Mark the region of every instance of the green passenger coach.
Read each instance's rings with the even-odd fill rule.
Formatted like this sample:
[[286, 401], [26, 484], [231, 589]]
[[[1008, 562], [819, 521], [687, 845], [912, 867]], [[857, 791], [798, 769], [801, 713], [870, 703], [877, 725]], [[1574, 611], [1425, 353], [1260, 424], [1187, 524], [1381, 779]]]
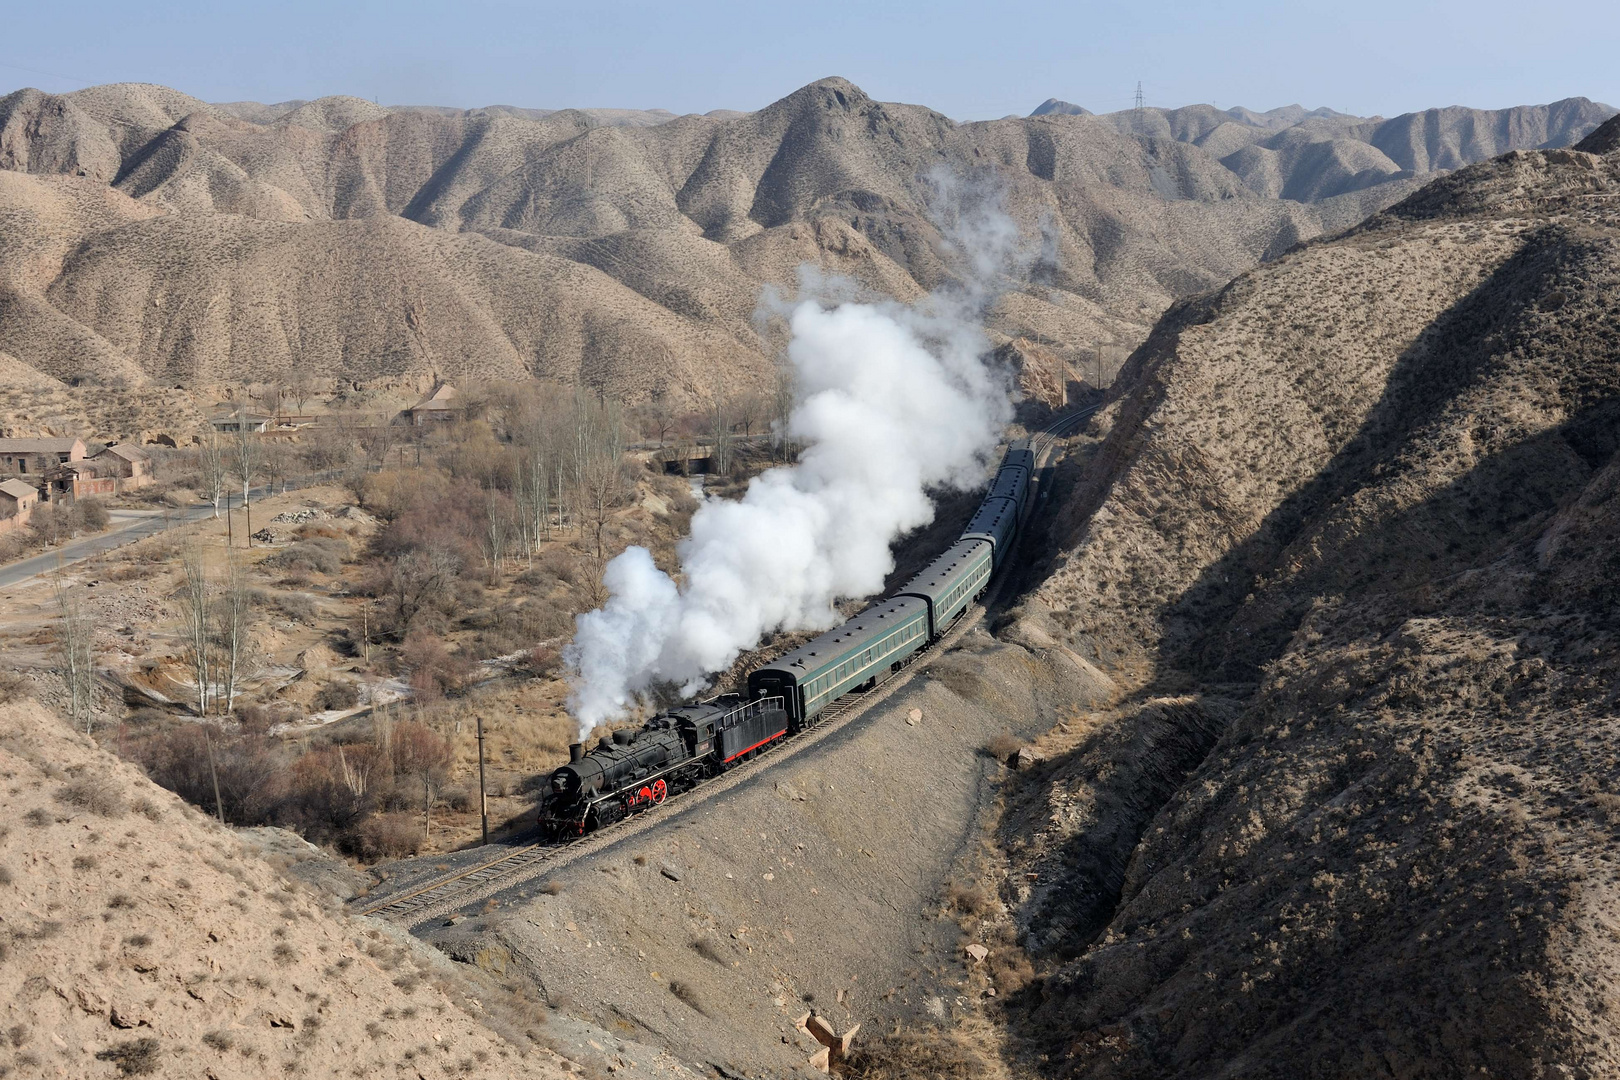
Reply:
[[930, 619], [930, 638], [936, 638], [985, 591], [993, 572], [993, 546], [986, 540], [975, 538], [959, 541], [903, 586], [896, 594], [920, 597], [928, 602]]
[[879, 602], [849, 622], [812, 640], [808, 644], [749, 674], [748, 683], [751, 697], [782, 697], [796, 729], [802, 729], [830, 704], [852, 690], [872, 686], [900, 668], [905, 660], [931, 640], [928, 602], [916, 596], [896, 596]]

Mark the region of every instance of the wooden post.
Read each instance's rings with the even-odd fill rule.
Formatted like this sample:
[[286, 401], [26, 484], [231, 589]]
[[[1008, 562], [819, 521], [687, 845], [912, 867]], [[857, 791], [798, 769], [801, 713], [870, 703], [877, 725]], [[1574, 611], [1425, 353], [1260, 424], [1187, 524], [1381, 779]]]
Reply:
[[206, 722], [204, 722], [205, 745], [207, 749], [213, 788], [216, 799], [216, 814], [221, 825], [225, 823], [223, 818], [222, 805], [218, 783], [214, 756], [212, 752], [211, 741], [206, 726]]
[[489, 842], [489, 836], [485, 779], [485, 762], [483, 724], [481, 714], [476, 716], [479, 771], [481, 823], [482, 827], [482, 842], [486, 847]]

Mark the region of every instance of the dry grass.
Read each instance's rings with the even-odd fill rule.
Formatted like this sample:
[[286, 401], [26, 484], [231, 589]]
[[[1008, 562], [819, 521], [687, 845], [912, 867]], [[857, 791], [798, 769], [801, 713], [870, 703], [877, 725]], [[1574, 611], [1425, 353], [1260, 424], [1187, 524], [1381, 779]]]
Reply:
[[83, 775], [57, 791], [56, 797], [60, 802], [78, 809], [82, 809], [103, 817], [115, 818], [120, 817], [126, 812], [127, 806], [119, 786], [115, 783], [104, 778]]
[[899, 1027], [887, 1034], [874, 1033], [857, 1041], [842, 1074], [859, 1080], [983, 1080], [1003, 1074], [1005, 1068], [995, 1052], [975, 1032], [930, 1027]]

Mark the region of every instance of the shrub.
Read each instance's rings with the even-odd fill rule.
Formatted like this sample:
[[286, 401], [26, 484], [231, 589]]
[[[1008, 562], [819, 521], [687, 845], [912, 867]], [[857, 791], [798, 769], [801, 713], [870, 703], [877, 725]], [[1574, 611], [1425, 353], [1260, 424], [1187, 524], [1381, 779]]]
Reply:
[[0, 705], [10, 704], [32, 696], [33, 688], [30, 681], [18, 673], [9, 671], [0, 671]]
[[[217, 775], [224, 816], [234, 825], [257, 825], [269, 823], [286, 790], [285, 767], [290, 755], [279, 743], [257, 734], [230, 735], [219, 731], [205, 732], [201, 724], [187, 723], [131, 746], [129, 754], [142, 764], [151, 780], [211, 813], [215, 810], [213, 779]], [[210, 740], [214, 766], [213, 776], [209, 767]], [[154, 806], [148, 816], [161, 812]]]
[[100, 531], [105, 529], [110, 521], [108, 512], [100, 500], [91, 498], [75, 501], [74, 508], [76, 524], [81, 531]]
[[994, 1058], [995, 1052], [968, 1031], [944, 1031], [933, 1028], [914, 1030], [898, 1028], [892, 1033], [882, 1034], [856, 1043], [848, 1066], [850, 1074], [866, 1080], [905, 1080], [925, 1076], [935, 1080], [974, 1080], [1001, 1072], [999, 1058]]
[[125, 803], [119, 790], [113, 783], [102, 777], [85, 776], [71, 782], [57, 792], [57, 799], [66, 804], [105, 817], [119, 817], [125, 812]]
[[536, 646], [530, 653], [528, 659], [530, 669], [537, 678], [548, 678], [556, 674], [562, 668], [562, 660], [560, 652], [555, 648], [544, 646]]
[[1024, 747], [1024, 743], [1009, 732], [1003, 732], [990, 740], [985, 747], [986, 752], [991, 756], [999, 760], [1006, 761], [1015, 755]]
[[274, 598], [275, 607], [291, 621], [313, 626], [319, 615], [319, 609], [313, 596], [305, 592], [278, 593]]
[[463, 565], [474, 565], [480, 557], [479, 540], [483, 531], [485, 509], [483, 492], [467, 485], [445, 485], [423, 483], [406, 508], [395, 516], [378, 534], [374, 543], [378, 553], [385, 556], [401, 555], [409, 552], [437, 550], [453, 553]]
[[338, 537], [315, 536], [298, 542], [265, 560], [265, 565], [291, 570], [306, 570], [333, 576], [341, 572], [343, 562], [351, 556], [351, 550], [348, 540]]
[[998, 902], [995, 894], [979, 883], [964, 883], [952, 881], [947, 887], [945, 893], [945, 900], [950, 907], [962, 913], [977, 916], [983, 916], [996, 909]]
[[398, 858], [416, 854], [420, 849], [423, 839], [422, 823], [412, 815], [397, 813], [385, 813], [370, 816], [361, 821], [353, 831], [355, 853], [364, 860], [373, 861], [384, 858]]
[[409, 673], [410, 683], [421, 701], [433, 701], [461, 688], [472, 671], [472, 666], [462, 655], [449, 653], [439, 636], [417, 629], [407, 636], [401, 648], [399, 660]]
[[99, 1052], [95, 1055], [97, 1060], [114, 1062], [122, 1075], [146, 1075], [156, 1071], [159, 1063], [160, 1045], [156, 1038], [146, 1037], [134, 1041], [121, 1043], [116, 1046]]
[[1023, 951], [1015, 947], [1003, 947], [993, 950], [989, 958], [990, 973], [998, 992], [1005, 997], [1022, 989], [1034, 979], [1034, 970], [1030, 961]]
[[349, 709], [359, 704], [359, 692], [355, 684], [347, 681], [333, 681], [324, 686], [317, 695], [314, 702], [316, 709], [322, 711]]

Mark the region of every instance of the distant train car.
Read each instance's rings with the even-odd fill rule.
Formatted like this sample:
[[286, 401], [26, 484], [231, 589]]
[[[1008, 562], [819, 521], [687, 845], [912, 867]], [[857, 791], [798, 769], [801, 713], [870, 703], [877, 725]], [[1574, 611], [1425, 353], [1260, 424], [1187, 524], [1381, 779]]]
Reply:
[[748, 684], [751, 697], [781, 697], [796, 730], [802, 730], [839, 697], [858, 688], [870, 686], [900, 668], [904, 661], [930, 641], [928, 601], [917, 596], [897, 596], [876, 603], [856, 618], [749, 674]]
[[1019, 505], [1015, 499], [1004, 497], [986, 500], [961, 534], [961, 540], [980, 539], [993, 545], [993, 567], [998, 570], [1010, 552], [1016, 537], [1019, 523]]
[[951, 623], [967, 609], [976, 597], [983, 593], [992, 576], [994, 547], [988, 541], [976, 537], [959, 541], [898, 590], [896, 595], [921, 597], [928, 603], [930, 639], [939, 637]]
[[1035, 465], [1035, 456], [1028, 439], [1022, 439], [1013, 443], [1004, 457], [1001, 468], [1022, 468], [1027, 478], [1033, 478]]

